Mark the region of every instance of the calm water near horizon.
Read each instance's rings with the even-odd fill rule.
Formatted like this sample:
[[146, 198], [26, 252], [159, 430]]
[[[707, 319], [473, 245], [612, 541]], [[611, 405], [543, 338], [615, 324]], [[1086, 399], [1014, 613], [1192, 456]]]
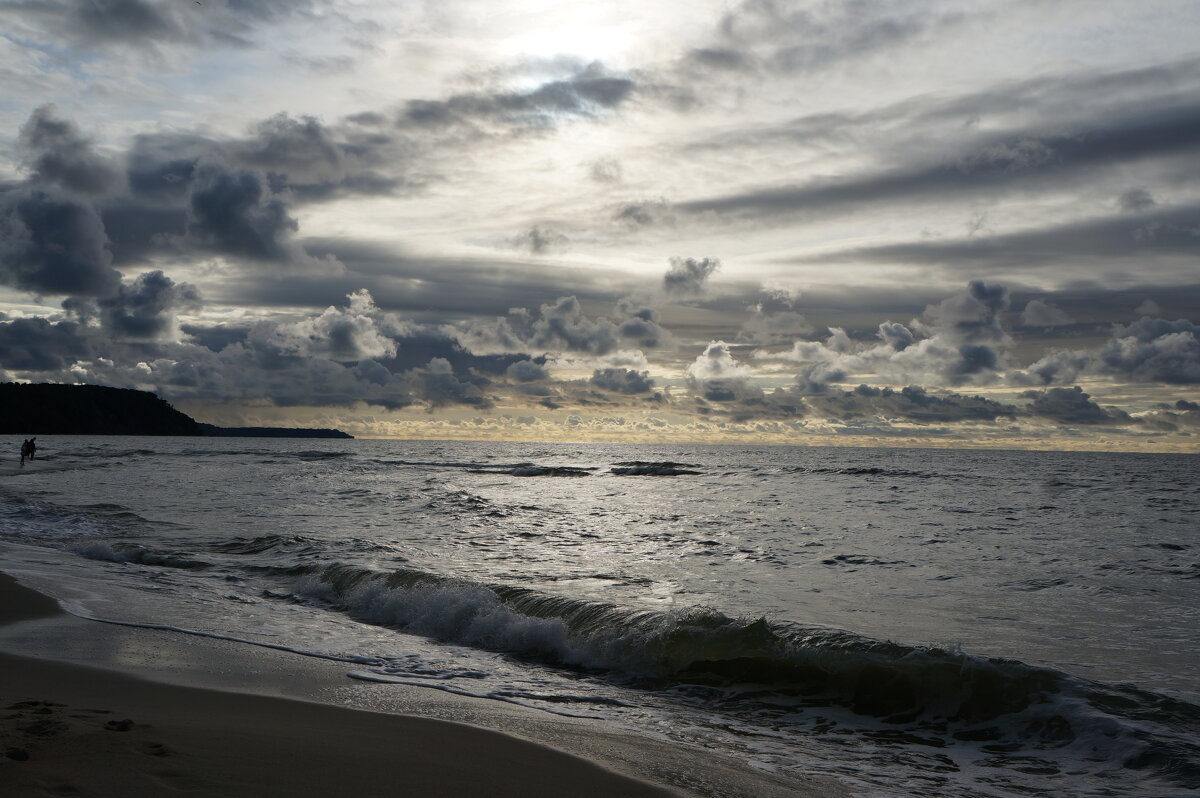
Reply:
[[0, 541], [15, 544], [0, 560], [34, 573], [77, 614], [178, 627], [350, 660], [346, 669], [357, 679], [412, 684], [516, 703], [553, 713], [594, 717], [639, 733], [723, 752], [777, 774], [831, 774], [867, 795], [1028, 796], [1185, 796], [1200, 788], [1200, 460], [1188, 455], [888, 449], [352, 440], [54, 437], [40, 437], [41, 470], [28, 470], [0, 484]]

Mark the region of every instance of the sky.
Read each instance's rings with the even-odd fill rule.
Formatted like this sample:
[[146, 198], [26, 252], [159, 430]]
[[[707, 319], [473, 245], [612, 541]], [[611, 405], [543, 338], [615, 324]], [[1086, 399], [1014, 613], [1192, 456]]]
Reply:
[[772, 0], [664, 2], [229, 0], [0, 0], [0, 380], [105, 384], [154, 391], [197, 419], [217, 424], [337, 427], [357, 435], [496, 440], [578, 440], [1178, 451], [1200, 451], [1200, 3], [1189, 0]]

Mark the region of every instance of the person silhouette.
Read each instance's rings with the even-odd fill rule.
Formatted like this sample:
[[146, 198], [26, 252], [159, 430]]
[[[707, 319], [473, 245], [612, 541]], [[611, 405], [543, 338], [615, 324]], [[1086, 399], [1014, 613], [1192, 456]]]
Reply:
[[37, 446], [36, 443], [36, 437], [29, 439], [28, 445], [29, 453], [29, 459], [35, 459]]
[[22, 442], [20, 453], [21, 457], [20, 462], [21, 467], [23, 467], [26, 459], [29, 455], [30, 440], [27, 439]]

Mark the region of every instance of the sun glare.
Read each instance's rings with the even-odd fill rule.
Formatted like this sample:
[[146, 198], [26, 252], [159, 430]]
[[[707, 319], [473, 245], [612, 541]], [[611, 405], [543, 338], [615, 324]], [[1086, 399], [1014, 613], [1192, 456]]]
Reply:
[[518, 57], [551, 58], [559, 56], [572, 56], [585, 60], [599, 60], [609, 66], [618, 65], [631, 43], [630, 33], [623, 25], [611, 24], [594, 25], [591, 19], [577, 19], [561, 25], [549, 26], [514, 37], [507, 42], [507, 48], [512, 55]]

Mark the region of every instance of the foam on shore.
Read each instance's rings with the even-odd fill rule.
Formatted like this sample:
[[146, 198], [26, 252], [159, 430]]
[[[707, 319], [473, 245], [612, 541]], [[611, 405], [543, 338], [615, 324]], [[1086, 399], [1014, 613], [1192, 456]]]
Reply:
[[[425, 796], [620, 796], [655, 798], [708, 794], [703, 785], [695, 792], [670, 775], [688, 773], [687, 753], [653, 740], [622, 740], [615, 732], [609, 741], [597, 726], [561, 720], [545, 737], [563, 739], [563, 747], [587, 753], [589, 745], [628, 772], [662, 774], [673, 790], [615, 772], [591, 760], [506, 734], [458, 722], [395, 713], [405, 699], [377, 704], [388, 712], [363, 711], [311, 700], [337, 700], [360, 707], [376, 705], [369, 686], [350, 682], [337, 663], [292, 660], [287, 653], [258, 650], [250, 657], [236, 649], [236, 643], [97, 623], [62, 614], [56, 602], [0, 573], [0, 648], [22, 652], [0, 655], [0, 794], [78, 793], [99, 796], [153, 795], [183, 790], [202, 796], [389, 794], [402, 786], [406, 794]], [[410, 696], [430, 692], [408, 689], [409, 700], [429, 714], [480, 721], [497, 729], [497, 715], [508, 713], [514, 730], [528, 733], [539, 714], [481, 706], [491, 703], [444, 696], [428, 703]], [[130, 674], [76, 664], [89, 652], [108, 667], [144, 662]], [[737, 794], [782, 798], [795, 790], [772, 789], [769, 779]], [[204, 683], [203, 672], [222, 667], [221, 691], [170, 682]], [[742, 776], [713, 770], [722, 793]], [[813, 795], [841, 794], [832, 784], [813, 789]], [[31, 650], [52, 658], [22, 656]]]

